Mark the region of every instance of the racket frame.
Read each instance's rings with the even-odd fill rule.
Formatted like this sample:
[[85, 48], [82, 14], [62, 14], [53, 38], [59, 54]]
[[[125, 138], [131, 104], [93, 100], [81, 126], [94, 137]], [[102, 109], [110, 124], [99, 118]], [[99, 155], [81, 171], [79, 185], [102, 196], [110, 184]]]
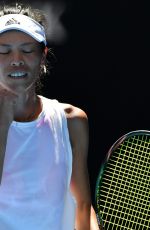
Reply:
[[99, 215], [99, 211], [97, 207], [98, 205], [97, 206], [98, 195], [97, 193], [100, 182], [102, 179], [104, 172], [106, 166], [109, 159], [112, 154], [118, 147], [119, 146], [127, 139], [133, 136], [137, 136], [142, 135], [150, 136], [150, 131], [148, 130], [134, 130], [136, 131], [131, 131], [123, 135], [118, 139], [114, 143], [109, 149], [103, 162], [101, 165], [99, 173], [96, 181], [95, 196], [96, 210], [96, 214], [99, 226], [102, 227], [103, 227], [103, 223], [102, 219]]

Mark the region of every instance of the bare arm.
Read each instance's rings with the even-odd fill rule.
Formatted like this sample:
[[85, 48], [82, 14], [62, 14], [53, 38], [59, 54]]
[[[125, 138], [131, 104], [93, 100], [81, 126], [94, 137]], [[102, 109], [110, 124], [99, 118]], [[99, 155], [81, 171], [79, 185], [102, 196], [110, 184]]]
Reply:
[[72, 144], [73, 156], [73, 166], [71, 182], [71, 190], [76, 199], [77, 203], [76, 218], [76, 229], [79, 230], [99, 230], [98, 225], [96, 217], [95, 212], [91, 204], [91, 197], [89, 179], [88, 171], [87, 167], [88, 145], [89, 140], [88, 127], [88, 120], [86, 114], [81, 110], [77, 108], [73, 107], [71, 112], [68, 116], [68, 125], [71, 143]]

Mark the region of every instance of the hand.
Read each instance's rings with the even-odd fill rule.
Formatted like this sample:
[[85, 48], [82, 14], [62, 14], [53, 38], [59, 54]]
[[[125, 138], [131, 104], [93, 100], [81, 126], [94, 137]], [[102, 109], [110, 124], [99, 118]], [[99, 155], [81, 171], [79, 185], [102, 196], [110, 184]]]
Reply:
[[0, 127], [4, 127], [8, 125], [10, 125], [13, 120], [14, 116], [14, 107], [17, 101], [17, 99], [18, 95], [12, 90], [6, 86], [4, 84], [0, 83]]
[[14, 107], [17, 100], [18, 95], [13, 91], [1, 83], [0, 84], [0, 182], [1, 184], [1, 180], [3, 171], [3, 167], [5, 155], [6, 148], [7, 138], [9, 127], [14, 118]]

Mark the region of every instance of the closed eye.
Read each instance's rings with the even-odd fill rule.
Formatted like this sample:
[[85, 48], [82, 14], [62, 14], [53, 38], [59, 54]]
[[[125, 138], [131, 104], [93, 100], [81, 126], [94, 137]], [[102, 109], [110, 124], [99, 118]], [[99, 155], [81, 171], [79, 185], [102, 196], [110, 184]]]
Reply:
[[0, 54], [9, 54], [10, 53], [9, 49], [8, 51], [1, 51], [0, 49]]
[[32, 53], [34, 51], [32, 50], [24, 50], [21, 52], [26, 53]]
[[0, 54], [6, 54], [10, 53], [11, 50], [9, 45], [4, 45], [6, 44], [2, 45], [4, 44], [0, 44]]

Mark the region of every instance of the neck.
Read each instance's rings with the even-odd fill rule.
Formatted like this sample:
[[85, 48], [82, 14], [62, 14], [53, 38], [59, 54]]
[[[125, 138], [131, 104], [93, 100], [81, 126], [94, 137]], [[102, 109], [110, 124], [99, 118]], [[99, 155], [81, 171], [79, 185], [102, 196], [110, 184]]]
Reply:
[[15, 121], [24, 122], [32, 121], [36, 119], [42, 110], [41, 102], [39, 97], [34, 93], [30, 94], [24, 94], [19, 95], [16, 105], [15, 104], [14, 119]]

